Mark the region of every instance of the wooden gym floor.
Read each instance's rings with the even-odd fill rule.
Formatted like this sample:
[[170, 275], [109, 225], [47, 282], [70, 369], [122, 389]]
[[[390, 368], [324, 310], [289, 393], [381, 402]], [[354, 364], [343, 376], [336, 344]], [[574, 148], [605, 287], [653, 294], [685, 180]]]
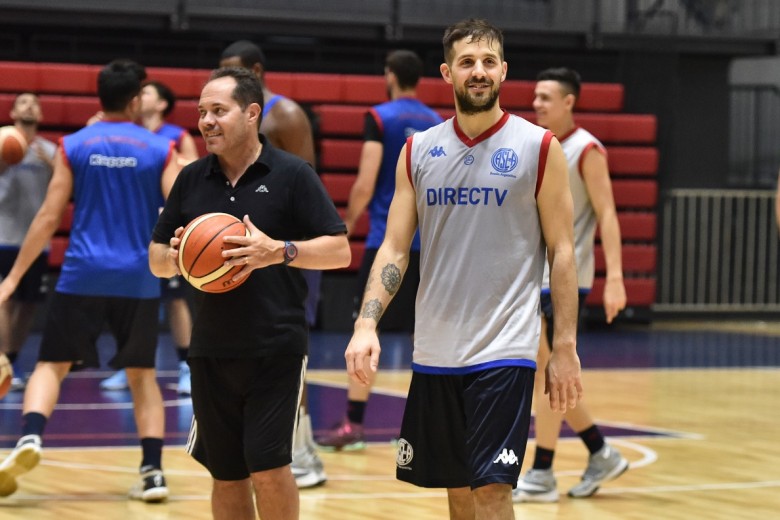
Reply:
[[[516, 518], [549, 519], [759, 519], [780, 517], [780, 329], [775, 324], [747, 323], [625, 326], [609, 331], [586, 331], [580, 337], [579, 349], [585, 370], [586, 402], [599, 424], [632, 464], [629, 471], [588, 499], [569, 499], [564, 492], [577, 482], [588, 458], [583, 444], [567, 430], [558, 448], [555, 469], [562, 500], [555, 504], [516, 504]], [[176, 363], [168, 336], [163, 334], [158, 356], [167, 415], [164, 467], [172, 497], [165, 505], [150, 505], [126, 500], [126, 492], [136, 479], [139, 456], [128, 392], [100, 392], [98, 382], [110, 372], [96, 371], [73, 374], [64, 383], [61, 401], [47, 428], [41, 465], [20, 479], [20, 491], [0, 501], [0, 520], [209, 519], [210, 478], [182, 449], [191, 416], [190, 400], [179, 398], [174, 390]], [[409, 377], [410, 346], [404, 336], [386, 335], [377, 389], [368, 407], [366, 427], [372, 442], [364, 452], [321, 453], [329, 479], [325, 486], [300, 492], [302, 520], [395, 519], [438, 519], [447, 517], [445, 491], [419, 489], [393, 479], [395, 454], [391, 440], [397, 429]], [[342, 367], [346, 334], [313, 332], [309, 378], [311, 411], [315, 430], [326, 430], [344, 414], [345, 376]], [[21, 393], [13, 393], [0, 402], [0, 456], [4, 457], [18, 438]], [[30, 370], [37, 350], [37, 338], [32, 336], [21, 362]], [[529, 443], [523, 470], [529, 468], [535, 444]], [[100, 345], [110, 352], [110, 341]]]

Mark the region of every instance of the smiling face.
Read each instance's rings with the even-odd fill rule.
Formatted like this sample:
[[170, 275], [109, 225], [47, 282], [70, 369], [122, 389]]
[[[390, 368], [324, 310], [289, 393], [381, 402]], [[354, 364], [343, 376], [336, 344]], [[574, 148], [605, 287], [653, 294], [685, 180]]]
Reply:
[[445, 80], [453, 85], [457, 105], [461, 113], [471, 115], [489, 111], [496, 105], [499, 96], [500, 84], [506, 78], [507, 64], [501, 58], [502, 54], [497, 42], [487, 40], [483, 38], [476, 40], [472, 37], [466, 37], [454, 43], [452, 47], [451, 58], [451, 63], [441, 64], [441, 73]]
[[537, 118], [537, 124], [543, 127], [548, 128], [555, 127], [566, 121], [571, 115], [575, 99], [573, 94], [569, 93], [565, 90], [560, 82], [552, 80], [542, 80], [537, 83], [535, 88], [533, 105]]
[[260, 106], [256, 103], [251, 103], [242, 109], [240, 105], [232, 95], [237, 84], [235, 78], [227, 76], [215, 79], [206, 84], [202, 91], [199, 103], [199, 115], [198, 127], [204, 139], [208, 152], [223, 156], [241, 156], [248, 144], [257, 140], [257, 130], [260, 113]]

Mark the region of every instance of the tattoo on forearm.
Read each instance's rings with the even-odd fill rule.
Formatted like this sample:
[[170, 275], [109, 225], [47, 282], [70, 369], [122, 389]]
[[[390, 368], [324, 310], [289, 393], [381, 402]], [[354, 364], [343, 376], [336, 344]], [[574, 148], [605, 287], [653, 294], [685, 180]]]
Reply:
[[381, 279], [384, 287], [390, 295], [394, 295], [399, 289], [402, 279], [400, 270], [395, 264], [387, 264], [382, 270]]
[[383, 308], [381, 304], [378, 299], [372, 299], [364, 303], [362, 314], [362, 318], [369, 318], [374, 319], [378, 323], [383, 313]]

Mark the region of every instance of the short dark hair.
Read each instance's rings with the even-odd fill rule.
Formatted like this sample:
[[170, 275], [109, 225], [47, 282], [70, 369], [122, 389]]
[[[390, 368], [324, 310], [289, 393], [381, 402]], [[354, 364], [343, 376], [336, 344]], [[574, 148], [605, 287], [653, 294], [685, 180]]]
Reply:
[[423, 63], [417, 54], [409, 50], [395, 50], [388, 54], [385, 61], [385, 67], [397, 77], [400, 89], [405, 89], [415, 88], [423, 72]]
[[446, 29], [442, 41], [444, 49], [444, 57], [447, 64], [452, 63], [452, 52], [454, 43], [469, 36], [472, 41], [485, 40], [490, 46], [495, 42], [498, 46], [499, 50], [499, 54], [502, 60], [504, 55], [503, 46], [503, 32], [486, 20], [482, 19], [471, 18], [452, 25]]
[[[238, 67], [224, 67], [215, 70], [210, 74], [209, 82], [225, 77], [232, 77], [237, 82], [231, 96], [238, 104], [243, 112], [251, 103], [256, 103], [264, 110], [264, 96], [262, 86], [259, 80], [249, 69]], [[262, 111], [261, 116], [258, 122], [258, 127], [262, 119]]]
[[240, 40], [231, 44], [223, 50], [220, 60], [236, 57], [240, 59], [242, 65], [247, 68], [251, 68], [258, 62], [265, 70], [266, 66], [266, 58], [261, 48], [256, 44], [248, 40]]
[[567, 94], [573, 94], [575, 98], [579, 98], [581, 87], [581, 80], [580, 76], [575, 70], [564, 67], [560, 67], [556, 68], [549, 68], [542, 71], [537, 75], [537, 81], [556, 81], [560, 83]]
[[142, 87], [142, 82], [146, 77], [146, 72], [143, 66], [131, 60], [119, 59], [109, 63], [99, 72], [97, 83], [98, 94], [103, 110], [109, 112], [123, 111], [134, 97], [138, 96]]
[[13, 105], [12, 103], [12, 108], [14, 108], [21, 97], [26, 95], [30, 95], [34, 97], [39, 100], [40, 98], [39, 94], [35, 92], [27, 90], [28, 91], [24, 91], [18, 92], [14, 98]]
[[144, 86], [150, 86], [155, 89], [159, 97], [167, 102], [167, 106], [162, 115], [166, 118], [172, 111], [176, 102], [176, 97], [173, 91], [168, 86], [161, 82], [152, 80], [145, 83]]

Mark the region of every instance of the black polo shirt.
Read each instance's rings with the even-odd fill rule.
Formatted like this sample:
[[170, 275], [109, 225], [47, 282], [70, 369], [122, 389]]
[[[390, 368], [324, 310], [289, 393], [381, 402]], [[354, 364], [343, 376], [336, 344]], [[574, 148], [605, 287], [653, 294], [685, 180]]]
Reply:
[[[296, 240], [346, 233], [346, 228], [326, 190], [311, 166], [300, 158], [273, 146], [261, 135], [263, 146], [261, 154], [233, 187], [223, 174], [216, 156], [211, 154], [186, 166], [176, 180], [153, 233], [153, 241], [167, 244], [177, 228], [206, 213], [223, 212], [242, 218], [246, 214], [257, 227], [273, 239]], [[279, 264], [252, 271], [247, 281], [232, 291], [216, 294], [195, 291], [194, 319], [190, 357], [256, 357], [284, 354], [305, 354], [308, 350], [308, 337], [305, 313], [306, 283], [299, 269]]]

